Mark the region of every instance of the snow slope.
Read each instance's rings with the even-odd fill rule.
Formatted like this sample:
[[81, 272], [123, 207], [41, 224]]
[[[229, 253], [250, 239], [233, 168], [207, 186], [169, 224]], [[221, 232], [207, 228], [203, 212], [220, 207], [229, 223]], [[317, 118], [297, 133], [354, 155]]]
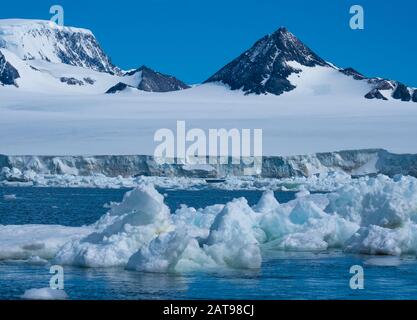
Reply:
[[[157, 72], [145, 67], [138, 68], [136, 76], [134, 71], [126, 73], [111, 63], [110, 59], [105, 53], [90, 30], [65, 26], [61, 27], [49, 21], [17, 19], [0, 19], [0, 85], [13, 85], [19, 88], [22, 94], [27, 91], [43, 93], [48, 93], [52, 92], [66, 94], [93, 94], [104, 93], [118, 83], [124, 83], [145, 91], [169, 91], [189, 88], [186, 84], [173, 77]], [[19, 76], [17, 81], [11, 81], [11, 67], [16, 69]], [[8, 63], [6, 75], [3, 71], [4, 59]]]
[[[230, 91], [226, 87], [213, 84], [207, 84], [176, 92], [162, 93], [133, 92], [114, 95], [92, 94], [48, 94], [32, 93], [20, 94], [16, 87], [0, 87], [0, 153], [14, 155], [80, 155], [145, 154], [152, 155], [157, 144], [153, 138], [155, 131], [161, 128], [171, 128], [175, 133], [177, 120], [186, 120], [186, 129], [197, 128], [207, 129], [212, 128], [263, 128], [263, 155], [290, 155], [358, 149], [382, 148], [395, 153], [417, 153], [417, 145], [414, 141], [417, 134], [417, 108], [416, 104], [397, 101], [368, 100], [363, 98], [365, 91], [361, 83], [347, 77], [341, 82], [335, 80], [321, 86], [302, 77], [297, 80], [300, 89], [280, 96], [269, 95], [265, 96], [245, 95], [239, 91]], [[325, 75], [331, 79], [342, 76], [336, 71], [327, 68], [329, 74]], [[317, 73], [325, 72], [317, 68]]]
[[[327, 76], [317, 78], [311, 70], [322, 70], [324, 75], [331, 75], [337, 71], [343, 77], [332, 77], [336, 80], [348, 77], [358, 82], [364, 87], [368, 88], [364, 98], [386, 100], [395, 99], [407, 102], [417, 102], [417, 89], [409, 87], [397, 81], [378, 78], [368, 78], [352, 68], [342, 69], [329, 62], [325, 61], [321, 58], [294, 35], [283, 26], [274, 32], [261, 38], [249, 49], [233, 60], [208, 79], [205, 83], [220, 82], [229, 86], [231, 90], [242, 90], [248, 94], [272, 94], [279, 95], [299, 89], [296, 79], [298, 77], [312, 76], [308, 73], [313, 73], [312, 83], [317, 86], [319, 91], [323, 91], [332, 83]], [[320, 67], [315, 69], [311, 67]]]
[[[44, 99], [47, 99], [48, 94], [53, 93], [65, 95], [74, 94], [99, 94], [103, 93], [111, 86], [118, 82], [123, 80], [123, 76], [114, 75], [107, 73], [96, 71], [91, 69], [67, 64], [50, 62], [45, 60], [34, 60], [26, 61], [21, 59], [15, 54], [7, 49], [0, 49], [6, 59], [12, 66], [18, 70], [20, 77], [15, 80], [17, 86], [17, 90], [13, 90], [15, 97], [22, 96], [27, 93], [34, 92], [40, 94], [47, 94]], [[73, 84], [68, 84], [67, 79], [75, 79], [77, 83]], [[10, 89], [5, 87], [0, 89], [0, 93], [3, 97], [3, 91]]]

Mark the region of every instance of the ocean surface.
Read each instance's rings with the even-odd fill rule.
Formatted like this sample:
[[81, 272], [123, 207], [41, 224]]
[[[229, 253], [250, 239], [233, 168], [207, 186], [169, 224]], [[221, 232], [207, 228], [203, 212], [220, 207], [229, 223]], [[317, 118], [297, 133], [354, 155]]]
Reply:
[[[72, 267], [65, 267], [65, 290], [71, 299], [417, 299], [417, 261], [413, 258], [375, 257], [346, 254], [339, 251], [311, 253], [270, 252], [266, 255], [260, 270], [226, 270], [215, 272], [199, 272], [175, 274], [159, 274], [128, 271], [121, 268], [107, 268], [91, 269]], [[68, 226], [80, 226], [93, 223], [108, 210], [104, 205], [112, 201], [120, 202], [127, 189], [26, 188], [0, 188], [0, 225], [41, 224], [56, 224]], [[0, 299], [19, 299], [26, 289], [48, 287], [50, 276], [48, 265], [35, 265], [24, 262], [0, 261]], [[221, 190], [183, 191], [158, 189], [165, 197], [167, 205], [174, 211], [183, 203], [197, 208], [218, 203], [224, 203], [238, 197], [245, 197], [251, 205], [256, 204], [262, 193], [257, 191], [229, 191]], [[352, 276], [349, 272], [351, 265], [359, 265], [364, 267], [364, 290], [351, 290], [349, 283]], [[294, 192], [276, 192], [275, 196], [281, 202], [287, 202], [295, 198]]]

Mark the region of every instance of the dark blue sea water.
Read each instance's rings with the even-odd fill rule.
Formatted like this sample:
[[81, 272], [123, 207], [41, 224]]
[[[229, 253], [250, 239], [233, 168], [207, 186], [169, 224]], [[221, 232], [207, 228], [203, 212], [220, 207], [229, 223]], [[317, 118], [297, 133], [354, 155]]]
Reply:
[[[6, 225], [15, 224], [57, 224], [67, 226], [81, 226], [93, 223], [109, 210], [103, 206], [113, 201], [120, 202], [124, 194], [130, 189], [103, 189], [81, 188], [0, 188], [0, 224]], [[263, 193], [259, 191], [228, 191], [215, 189], [195, 191], [177, 191], [158, 189], [160, 193], [164, 195], [166, 204], [170, 207], [172, 212], [179, 208], [181, 204], [186, 204], [191, 207], [200, 208], [219, 203], [225, 203], [239, 197], [245, 197], [251, 206], [256, 204]], [[295, 192], [277, 192], [275, 195], [280, 202], [287, 202], [295, 198]], [[7, 195], [15, 195], [16, 199], [6, 200]]]
[[[122, 268], [90, 269], [71, 267], [65, 267], [65, 290], [71, 299], [417, 299], [417, 260], [409, 258], [403, 258], [388, 266], [379, 266], [368, 263], [370, 256], [348, 255], [341, 252], [334, 251], [319, 253], [280, 253], [268, 254], [260, 270], [251, 271], [235, 270], [224, 271], [215, 273], [155, 274], [127, 271]], [[0, 188], [0, 224], [57, 224], [69, 226], [80, 226], [94, 222], [108, 210], [102, 206], [111, 201], [120, 201], [127, 190], [44, 188]], [[0, 299], [18, 299], [27, 289], [48, 287], [50, 276], [48, 266], [23, 263], [0, 262]], [[159, 190], [167, 195], [166, 201], [173, 211], [184, 203], [190, 206], [201, 207], [217, 203], [224, 203], [234, 198], [244, 196], [252, 205], [259, 200], [262, 192], [213, 190], [195, 191], [179, 191]], [[365, 272], [365, 288], [361, 290], [352, 290], [349, 285], [350, 275], [349, 270], [352, 265], [363, 265]], [[294, 193], [280, 192], [275, 194], [281, 203], [294, 199]], [[16, 194], [16, 199], [5, 200], [4, 195]]]

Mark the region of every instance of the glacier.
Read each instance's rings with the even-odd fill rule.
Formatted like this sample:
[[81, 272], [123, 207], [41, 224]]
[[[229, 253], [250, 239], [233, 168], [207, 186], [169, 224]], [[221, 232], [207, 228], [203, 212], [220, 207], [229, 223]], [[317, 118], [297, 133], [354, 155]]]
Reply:
[[226, 181], [216, 185], [232, 189], [246, 188], [255, 189], [283, 187], [287, 184], [309, 184], [310, 189], [320, 184], [324, 190], [333, 189], [354, 177], [363, 175], [382, 174], [392, 177], [399, 174], [417, 177], [417, 155], [409, 154], [394, 154], [382, 149], [356, 150], [314, 154], [301, 156], [263, 157], [261, 174], [256, 177], [244, 176], [245, 166], [242, 161], [240, 165], [232, 164], [216, 164], [204, 166], [198, 165], [168, 164], [158, 164], [152, 156], [139, 155], [135, 156], [14, 156], [0, 155], [0, 184], [27, 186], [100, 187], [104, 188], [133, 187], [147, 180], [162, 186], [189, 188], [193, 186], [201, 186], [206, 184], [205, 178], [226, 177]]
[[348, 253], [400, 256], [417, 254], [417, 179], [409, 176], [397, 176], [393, 178], [383, 175], [372, 177], [361, 177], [330, 193], [312, 194], [306, 190], [299, 192], [294, 200], [287, 203], [278, 203], [272, 191], [265, 191], [257, 204], [251, 207], [244, 198], [235, 199], [227, 203], [212, 205], [205, 208], [193, 208], [183, 205], [173, 213], [164, 203], [164, 198], [151, 183], [144, 183], [126, 193], [121, 203], [112, 203], [109, 211], [92, 225], [77, 228], [60, 226], [0, 226], [0, 260], [29, 259], [36, 261], [47, 260], [54, 264], [71, 265], [86, 267], [119, 267], [146, 272], [173, 272], [206, 271], [222, 269], [256, 269], [261, 267], [264, 260], [279, 251], [316, 252], [342, 250]]

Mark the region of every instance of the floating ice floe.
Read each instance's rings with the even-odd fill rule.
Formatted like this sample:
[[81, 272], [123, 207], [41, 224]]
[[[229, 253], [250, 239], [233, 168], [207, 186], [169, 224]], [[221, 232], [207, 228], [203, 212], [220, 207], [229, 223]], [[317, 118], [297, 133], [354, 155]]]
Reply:
[[337, 249], [355, 253], [392, 255], [417, 254], [417, 179], [410, 177], [397, 177], [393, 179], [380, 175], [374, 178], [352, 179], [349, 184], [332, 193], [312, 194], [306, 190], [299, 191], [294, 200], [282, 204], [277, 201], [272, 191], [265, 191], [258, 203], [251, 208], [244, 197], [225, 203], [198, 209], [182, 206], [172, 214], [164, 202], [164, 198], [151, 184], [145, 183], [126, 193], [121, 203], [112, 203], [108, 212], [93, 225], [80, 228], [53, 226], [0, 226], [0, 258], [6, 259], [37, 256], [43, 259], [52, 259], [53, 264], [72, 265], [87, 267], [107, 267], [120, 266], [133, 270], [149, 272], [179, 272], [225, 268], [252, 269], [261, 267], [263, 261], [271, 251], [297, 251], [314, 252]]
[[0, 173], [0, 186], [17, 186], [21, 187], [25, 186], [46, 187], [103, 188], [110, 188], [114, 189], [125, 188], [134, 188], [144, 183], [151, 183], [160, 188], [179, 190], [194, 190], [214, 188], [228, 190], [280, 190], [285, 191], [307, 189], [311, 191], [332, 191], [352, 182], [352, 177], [344, 172], [326, 172], [308, 177], [297, 177], [282, 179], [253, 177], [249, 176], [233, 177], [227, 177], [224, 182], [212, 184], [207, 184], [206, 180], [202, 178], [178, 177], [162, 177], [152, 176], [124, 177], [120, 176], [114, 177], [109, 177], [102, 174], [97, 174], [90, 176], [84, 176], [72, 174], [40, 174], [30, 170], [22, 172], [16, 168], [10, 169], [5, 166]]
[[52, 259], [60, 248], [67, 242], [73, 239], [81, 238], [91, 233], [92, 227], [69, 227], [53, 225], [8, 225], [6, 226], [0, 225], [0, 260], [28, 260], [34, 257], [38, 257], [42, 259]]
[[59, 290], [53, 289], [46, 287], [47, 288], [34, 289], [30, 289], [25, 291], [25, 292], [21, 297], [22, 299], [31, 300], [64, 300], [68, 299], [68, 296], [64, 290]]
[[16, 200], [17, 198], [15, 194], [7, 194], [3, 196], [3, 199], [6, 200]]

